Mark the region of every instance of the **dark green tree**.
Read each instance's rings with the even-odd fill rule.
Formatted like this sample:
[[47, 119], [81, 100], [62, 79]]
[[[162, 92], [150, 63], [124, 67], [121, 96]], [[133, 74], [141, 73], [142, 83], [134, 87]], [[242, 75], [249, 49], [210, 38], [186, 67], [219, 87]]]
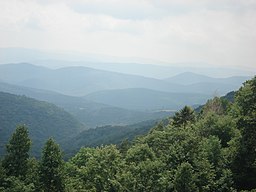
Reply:
[[6, 176], [4, 168], [3, 169], [2, 165], [0, 161], [0, 191], [3, 190], [4, 186], [4, 184]]
[[6, 146], [6, 149], [7, 153], [3, 160], [3, 166], [8, 176], [14, 176], [18, 177], [19, 176], [23, 177], [26, 175], [28, 168], [28, 164], [30, 145], [31, 147], [31, 141], [28, 134], [28, 129], [23, 125], [19, 125], [16, 129], [11, 138]]
[[123, 140], [118, 147], [119, 150], [121, 154], [125, 155], [127, 151], [131, 145], [130, 141], [129, 141], [127, 138]]
[[213, 136], [217, 136], [220, 140], [223, 147], [227, 147], [228, 145], [228, 143], [237, 133], [236, 123], [232, 117], [228, 115], [218, 115], [215, 113], [211, 111], [212, 112], [209, 112], [199, 119], [199, 120], [196, 124], [196, 125], [199, 129], [200, 135], [206, 137]]
[[188, 123], [192, 123], [195, 122], [195, 115], [194, 111], [191, 107], [187, 106], [186, 106], [178, 112], [176, 112], [173, 118], [173, 125], [177, 127], [185, 127]]
[[63, 175], [64, 163], [62, 157], [62, 153], [58, 144], [57, 145], [51, 137], [46, 143], [43, 149], [42, 153], [42, 157], [39, 169], [39, 175], [40, 187], [42, 191], [49, 192], [60, 192], [64, 191], [64, 179]]
[[254, 79], [248, 81], [244, 83], [243, 87], [240, 88], [235, 98], [235, 107], [237, 107], [240, 114], [238, 117], [238, 121], [237, 125], [241, 132], [242, 137], [240, 143], [235, 161], [234, 162], [233, 169], [235, 173], [235, 181], [238, 188], [243, 189], [252, 189], [256, 188], [256, 77], [252, 78]]

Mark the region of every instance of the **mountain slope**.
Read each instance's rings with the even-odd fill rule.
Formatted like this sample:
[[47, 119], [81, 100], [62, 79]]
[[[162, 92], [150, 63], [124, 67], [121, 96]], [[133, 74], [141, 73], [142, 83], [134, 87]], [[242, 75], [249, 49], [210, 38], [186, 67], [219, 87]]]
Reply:
[[136, 123], [142, 121], [161, 118], [170, 115], [170, 113], [164, 112], [159, 113], [149, 112], [140, 112], [116, 107], [104, 104], [93, 102], [81, 97], [75, 97], [63, 95], [55, 92], [44, 90], [38, 89], [19, 86], [0, 82], [0, 91], [6, 92], [19, 95], [23, 95], [43, 101], [46, 101], [54, 104], [60, 107], [65, 109], [66, 111], [70, 113], [77, 119], [88, 127], [92, 127], [108, 125], [123, 125]]
[[28, 79], [28, 78], [31, 79], [36, 78], [40, 76], [47, 76], [47, 74], [51, 73], [51, 70], [47, 68], [33, 65], [32, 64], [24, 63], [21, 63], [17, 64], [8, 64], [0, 65], [0, 80], [3, 81], [14, 84], [17, 84]]
[[72, 116], [64, 110], [59, 108], [52, 104], [45, 102], [39, 101], [23, 96], [19, 96], [7, 93], [0, 92], [0, 143], [0, 154], [4, 153], [4, 144], [6, 144], [10, 136], [15, 129], [18, 124], [23, 124], [27, 125], [33, 142], [32, 147], [32, 152], [38, 157], [40, 149], [46, 140], [50, 137], [54, 137], [58, 141], [71, 137], [75, 135], [85, 128]]
[[135, 124], [124, 126], [109, 126], [99, 127], [95, 129], [92, 129], [86, 130], [74, 137], [65, 141], [61, 144], [67, 156], [71, 156], [77, 152], [80, 148], [84, 146], [87, 147], [94, 147], [102, 145], [113, 144], [120, 144], [123, 140], [127, 139], [129, 140], [133, 140], [134, 138], [147, 133], [151, 128], [155, 126], [157, 122], [153, 120], [149, 121], [146, 121]]
[[209, 77], [204, 75], [197, 74], [190, 72], [184, 72], [186, 73], [181, 73], [172, 77], [164, 79], [165, 81], [170, 82], [177, 83], [185, 85], [193, 84], [203, 82], [209, 82], [213, 81], [214, 78]]

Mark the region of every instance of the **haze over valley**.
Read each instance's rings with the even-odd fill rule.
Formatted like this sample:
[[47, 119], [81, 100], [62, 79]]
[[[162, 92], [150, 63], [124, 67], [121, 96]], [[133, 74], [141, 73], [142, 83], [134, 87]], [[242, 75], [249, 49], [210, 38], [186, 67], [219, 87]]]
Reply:
[[[231, 91], [237, 90], [241, 86], [243, 82], [251, 78], [251, 76], [210, 77], [204, 74], [195, 73], [188, 71], [182, 71], [190, 69], [176, 67], [176, 70], [170, 67], [169, 70], [178, 74], [166, 76], [163, 69], [168, 69], [168, 67], [161, 65], [146, 64], [110, 63], [100, 63], [96, 64], [92, 61], [90, 66], [88, 61], [79, 63], [83, 64], [87, 63], [88, 66], [75, 66], [78, 62], [62, 61], [65, 65], [70, 64], [71, 66], [61, 67], [61, 61], [56, 61], [55, 68], [50, 68], [42, 65], [49, 64], [53, 64], [54, 60], [35, 64], [28, 63], [29, 59], [28, 55], [35, 57], [38, 55], [33, 55], [36, 51], [27, 49], [1, 48], [2, 53], [6, 51], [8, 56], [17, 54], [19, 59], [24, 59], [17, 63], [8, 63], [0, 65], [0, 90], [3, 95], [7, 93], [24, 96], [35, 99], [39, 102], [43, 101], [54, 104], [60, 110], [65, 110], [76, 122], [75, 128], [80, 123], [80, 131], [103, 126], [126, 126], [147, 121], [156, 122], [163, 118], [171, 116], [177, 111], [186, 105], [196, 108], [215, 96], [222, 96]], [[6, 127], [11, 126], [13, 131], [15, 124], [23, 123], [33, 126], [32, 129], [37, 129], [32, 121], [25, 117], [4, 126], [3, 130], [9, 130], [6, 134], [5, 139], [9, 137], [12, 132]], [[58, 140], [66, 140], [70, 134], [63, 134], [61, 139], [51, 131], [48, 136], [53, 136]], [[32, 131], [31, 134], [41, 139], [45, 138], [39, 134]], [[134, 74], [134, 70], [125, 70], [129, 68], [138, 69], [137, 73], [142, 73], [142, 75]], [[39, 58], [48, 56], [39, 52]], [[50, 57], [57, 57], [53, 51]], [[199, 70], [208, 70], [205, 68], [196, 68]], [[6, 103], [2, 99], [1, 103], [5, 106]], [[56, 116], [60, 116], [59, 112], [55, 111]], [[73, 131], [75, 136], [80, 132]], [[147, 75], [142, 71], [152, 73]], [[38, 149], [41, 145], [39, 141], [39, 146], [34, 146]], [[24, 58], [20, 56], [25, 52]], [[153, 75], [155, 70], [158, 75]], [[2, 60], [5, 61], [6, 57], [5, 55]], [[11, 114], [19, 113], [13, 111]], [[7, 113], [5, 119], [9, 118]], [[181, 70], [181, 74], [176, 72]], [[61, 126], [56, 123], [56, 127]]]

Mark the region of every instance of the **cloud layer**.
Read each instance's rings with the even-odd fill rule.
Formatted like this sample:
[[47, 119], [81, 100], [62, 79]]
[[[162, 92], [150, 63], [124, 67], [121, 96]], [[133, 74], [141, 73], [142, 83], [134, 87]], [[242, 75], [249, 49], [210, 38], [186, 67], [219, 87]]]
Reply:
[[148, 58], [172, 63], [183, 62], [193, 62], [208, 63], [209, 65], [246, 67], [256, 69], [256, 1], [252, 0], [141, 0], [41, 0], [36, 1], [26, 0], [1, 0], [0, 5], [0, 35], [1, 47], [21, 47], [56, 50], [68, 50], [117, 56]]

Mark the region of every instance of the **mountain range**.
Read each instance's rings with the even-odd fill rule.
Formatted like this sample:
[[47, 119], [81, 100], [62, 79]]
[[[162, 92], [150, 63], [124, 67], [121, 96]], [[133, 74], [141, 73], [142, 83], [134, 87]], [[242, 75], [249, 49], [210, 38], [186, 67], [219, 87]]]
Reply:
[[5, 82], [29, 87], [49, 90], [58, 92], [63, 94], [75, 96], [83, 96], [90, 93], [97, 91], [111, 89], [138, 88], [147, 88], [157, 90], [168, 90], [180, 91], [183, 89], [177, 84], [173, 84], [156, 79], [133, 75], [111, 72], [84, 67], [67, 67], [53, 70], [48, 68], [42, 67], [37, 66], [25, 63], [21, 63], [15, 64], [0, 65], [0, 79]]
[[67, 67], [74, 66], [82, 66], [108, 71], [137, 75], [154, 78], [161, 79], [168, 78], [175, 75], [189, 71], [195, 73], [204, 74], [208, 76], [226, 77], [231, 76], [238, 75], [242, 75], [246, 76], [250, 75], [254, 75], [253, 69], [230, 68], [220, 67], [209, 67], [208, 63], [198, 62], [191, 62], [169, 63], [153, 60], [141, 58], [114, 57], [112, 56], [92, 54], [76, 52], [58, 51], [51, 51], [32, 49], [25, 48], [19, 47], [11, 47], [7, 48], [0, 48], [0, 64], [13, 63], [19, 63], [23, 62], [28, 63], [32, 63], [37, 65], [42, 66], [53, 68]]
[[50, 69], [48, 68], [25, 63], [19, 63], [17, 64], [12, 64], [0, 65], [0, 80], [4, 82], [28, 87], [48, 90], [58, 92], [66, 95], [79, 96], [84, 96], [91, 93], [104, 90], [124, 89], [133, 88], [143, 88], [158, 91], [177, 93], [197, 93], [211, 95], [218, 93], [219, 95], [223, 95], [230, 91], [238, 89], [244, 81], [251, 78], [247, 76], [227, 78], [219, 78], [201, 77], [203, 76], [191, 73], [178, 75], [164, 80], [120, 73], [112, 72], [85, 67], [68, 67], [56, 69]]

